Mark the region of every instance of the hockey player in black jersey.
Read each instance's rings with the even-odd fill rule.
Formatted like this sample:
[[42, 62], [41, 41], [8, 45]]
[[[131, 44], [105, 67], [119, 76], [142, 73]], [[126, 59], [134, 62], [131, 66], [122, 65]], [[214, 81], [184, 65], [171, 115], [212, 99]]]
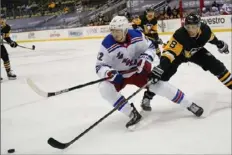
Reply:
[[[1, 16], [0, 22], [1, 26], [1, 35], [2, 39], [4, 39], [12, 48], [16, 48], [18, 44], [14, 41], [12, 41], [10, 37], [10, 33], [11, 27], [7, 24], [6, 23], [5, 18], [2, 14]], [[11, 69], [10, 61], [7, 50], [6, 49], [3, 43], [3, 40], [1, 40], [1, 58], [3, 61], [4, 66], [7, 73], [8, 79], [12, 80], [16, 79], [16, 76]], [[1, 79], [2, 81], [2, 76]]]
[[[151, 79], [161, 80], [163, 81], [167, 81], [176, 73], [178, 68], [180, 64], [187, 62], [191, 62], [201, 67], [204, 71], [208, 71], [212, 74], [217, 78], [218, 78], [220, 82], [230, 89], [232, 89], [232, 76], [231, 74], [221, 61], [220, 61], [214, 56], [204, 47], [206, 43], [210, 43], [216, 46], [221, 54], [228, 54], [229, 52], [227, 43], [221, 40], [219, 40], [211, 30], [209, 26], [201, 22], [201, 20], [199, 16], [195, 14], [191, 13], [185, 18], [185, 22], [184, 26], [175, 31], [175, 32], [168, 42], [164, 48], [160, 61], [160, 64], [152, 69]], [[150, 104], [150, 100], [153, 98], [154, 94], [148, 94], [151, 92], [147, 91], [148, 95], [144, 94], [143, 100], [146, 100], [147, 102], [142, 103], [151, 109]], [[193, 108], [198, 109], [198, 106]]]
[[159, 48], [159, 44], [163, 44], [162, 40], [159, 38], [158, 31], [158, 23], [156, 18], [155, 15], [154, 9], [152, 7], [148, 7], [150, 8], [147, 8], [144, 14], [145, 15], [139, 16], [135, 16], [135, 17], [132, 21], [132, 27], [141, 31], [151, 40], [156, 49], [156, 53], [157, 55], [161, 55], [161, 52]]
[[[144, 15], [140, 16], [141, 17], [137, 16], [135, 17], [132, 22], [132, 27], [135, 29], [142, 31], [152, 42], [155, 47], [156, 51], [156, 53], [159, 57], [161, 56], [161, 52], [159, 46], [159, 44], [163, 44], [163, 41], [159, 38], [158, 31], [158, 24], [157, 20], [155, 16], [155, 12], [153, 8], [152, 7], [148, 7], [145, 12]], [[150, 101], [146, 99], [148, 98], [147, 97], [150, 98], [150, 96], [154, 96], [155, 94], [151, 92], [149, 90], [144, 92], [144, 96], [147, 96], [145, 97], [147, 98], [143, 98], [141, 106], [144, 110], [149, 111], [151, 111], [151, 109], [150, 105], [146, 104], [146, 103]]]

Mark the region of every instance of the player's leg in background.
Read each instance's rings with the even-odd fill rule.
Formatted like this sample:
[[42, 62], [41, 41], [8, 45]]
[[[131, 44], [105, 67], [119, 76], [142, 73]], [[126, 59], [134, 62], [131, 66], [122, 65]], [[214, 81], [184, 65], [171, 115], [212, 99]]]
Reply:
[[134, 106], [133, 103], [129, 104], [129, 103], [125, 101], [125, 97], [119, 92], [124, 86], [120, 87], [118, 87], [107, 81], [106, 81], [99, 83], [99, 89], [102, 96], [105, 100], [106, 99], [114, 108], [123, 102], [126, 102], [119, 106], [118, 111], [122, 112], [124, 114], [130, 118], [132, 119], [126, 124], [126, 127], [128, 127], [135, 124], [140, 121], [141, 117], [142, 117], [138, 112]]
[[8, 53], [4, 45], [1, 45], [1, 58], [3, 61], [5, 69], [7, 73], [8, 78], [11, 80], [12, 80], [16, 79], [16, 75], [12, 72], [9, 58]]
[[150, 85], [149, 87], [150, 91], [154, 92], [156, 94], [166, 98], [177, 104], [179, 104], [184, 108], [186, 108], [194, 114], [199, 117], [202, 115], [204, 110], [201, 107], [189, 100], [183, 92], [169, 83], [164, 81], [159, 81], [158, 83]]
[[231, 74], [222, 62], [213, 56], [207, 49], [203, 48], [194, 55], [192, 57], [190, 60], [192, 62], [202, 67], [205, 71], [209, 71], [219, 79], [224, 85], [230, 89], [232, 89], [232, 76]]

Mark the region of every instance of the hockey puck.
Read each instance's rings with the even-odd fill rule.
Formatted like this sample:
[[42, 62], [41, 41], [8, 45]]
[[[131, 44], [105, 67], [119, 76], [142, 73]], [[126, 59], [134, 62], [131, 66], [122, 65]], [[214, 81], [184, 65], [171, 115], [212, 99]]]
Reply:
[[32, 45], [32, 49], [35, 50], [35, 45]]
[[14, 153], [15, 151], [15, 149], [10, 149], [9, 148], [8, 153]]

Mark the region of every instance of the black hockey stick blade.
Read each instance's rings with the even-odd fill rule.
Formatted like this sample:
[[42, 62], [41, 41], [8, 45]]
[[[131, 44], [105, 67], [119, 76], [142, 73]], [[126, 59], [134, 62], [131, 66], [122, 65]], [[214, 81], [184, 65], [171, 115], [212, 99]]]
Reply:
[[35, 45], [32, 45], [32, 48], [27, 47], [20, 45], [18, 45], [19, 47], [32, 50], [35, 50]]
[[48, 142], [48, 144], [55, 148], [60, 149], [64, 149], [68, 147], [69, 145], [69, 143], [62, 143], [58, 141], [53, 138], [49, 138], [47, 142]]
[[[35, 45], [31, 45], [33, 46], [31, 48], [20, 45], [18, 45], [18, 47], [25, 48], [26, 49], [35, 50]], [[7, 42], [2, 42], [9, 45], [11, 45]]]
[[64, 149], [68, 147], [87, 133], [101, 122], [109, 116], [114, 112], [121, 106], [126, 102], [137, 94], [142, 90], [148, 86], [153, 82], [151, 81], [150, 81], [142, 87], [140, 88], [132, 94], [127, 98], [126, 97], [125, 101], [120, 103], [109, 112], [107, 114], [100, 118], [100, 119], [90, 126], [80, 134], [69, 142], [67, 143], [63, 143], [59, 142], [53, 138], [49, 138], [47, 142], [48, 142], [49, 145], [55, 148], [62, 149]]

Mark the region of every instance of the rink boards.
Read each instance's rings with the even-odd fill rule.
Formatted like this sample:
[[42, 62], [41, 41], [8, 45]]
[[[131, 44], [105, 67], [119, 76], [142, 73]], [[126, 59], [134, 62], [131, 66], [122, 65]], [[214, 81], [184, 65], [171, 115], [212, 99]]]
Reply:
[[[109, 29], [107, 25], [105, 26], [96, 26], [84, 27], [68, 29], [51, 30], [39, 31], [35, 31], [19, 33], [12, 33], [11, 36], [12, 39], [20, 43], [21, 42], [29, 42], [54, 41], [75, 40], [93, 39], [97, 39], [102, 38], [109, 33]], [[223, 15], [219, 16], [202, 17], [202, 21], [206, 23], [212, 28], [213, 32], [232, 32], [231, 23], [232, 19], [232, 15]], [[179, 19], [169, 19], [171, 20], [166, 20], [158, 21], [158, 31], [160, 35], [170, 35], [181, 26], [181, 20]]]

